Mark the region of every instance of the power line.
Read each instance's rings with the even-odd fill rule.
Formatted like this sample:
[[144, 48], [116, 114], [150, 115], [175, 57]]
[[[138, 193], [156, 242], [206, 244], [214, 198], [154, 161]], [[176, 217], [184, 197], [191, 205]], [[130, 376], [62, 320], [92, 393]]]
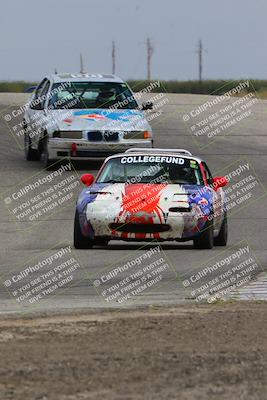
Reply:
[[198, 57], [198, 76], [200, 84], [202, 82], [203, 64], [203, 54], [208, 52], [207, 50], [203, 48], [202, 40], [200, 39], [198, 43], [197, 52], [196, 50]]
[[116, 45], [114, 40], [112, 43], [112, 74], [115, 75], [116, 67]]
[[146, 47], [147, 45], [147, 80], [151, 80], [151, 64], [152, 56], [154, 51], [154, 47], [151, 42], [150, 38], [147, 38]]
[[83, 57], [82, 53], [80, 53], [80, 73], [84, 74], [82, 73], [84, 73], [84, 68]]
[[202, 80], [203, 63], [203, 49], [202, 40], [199, 40], [197, 53], [198, 55], [198, 71], [199, 81], [201, 84]]

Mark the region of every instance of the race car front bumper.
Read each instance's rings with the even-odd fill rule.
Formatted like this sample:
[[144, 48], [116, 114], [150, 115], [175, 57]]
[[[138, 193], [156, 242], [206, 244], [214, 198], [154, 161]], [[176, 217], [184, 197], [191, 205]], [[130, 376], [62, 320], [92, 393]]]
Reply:
[[137, 239], [151, 239], [156, 238], [159, 240], [178, 240], [182, 241], [189, 240], [198, 235], [205, 224], [206, 220], [204, 216], [193, 212], [186, 212], [174, 213], [170, 212], [165, 222], [161, 221], [153, 215], [154, 219], [149, 224], [143, 217], [134, 217], [132, 222], [118, 218], [120, 207], [114, 202], [105, 205], [103, 200], [103, 205], [100, 207], [94, 203], [88, 204], [85, 212], [81, 214], [81, 230], [85, 236], [89, 235], [92, 240], [95, 237], [108, 237], [111, 239], [120, 239], [124, 240]]
[[104, 141], [90, 142], [83, 139], [69, 139], [53, 138], [49, 138], [48, 145], [49, 158], [52, 160], [56, 160], [64, 158], [69, 158], [75, 160], [83, 160], [91, 158], [105, 158], [110, 155], [123, 152], [132, 147], [149, 148], [153, 147], [153, 139], [133, 139], [123, 140], [115, 142], [106, 142]]

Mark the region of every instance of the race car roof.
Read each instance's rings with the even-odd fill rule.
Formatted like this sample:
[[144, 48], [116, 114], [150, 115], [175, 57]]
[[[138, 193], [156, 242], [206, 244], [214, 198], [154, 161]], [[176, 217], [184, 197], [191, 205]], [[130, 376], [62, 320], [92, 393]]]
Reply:
[[58, 74], [52, 74], [48, 76], [47, 77], [47, 78], [55, 83], [68, 82], [107, 82], [120, 83], [124, 83], [124, 81], [118, 77], [114, 75], [109, 74], [89, 73], [60, 73]]

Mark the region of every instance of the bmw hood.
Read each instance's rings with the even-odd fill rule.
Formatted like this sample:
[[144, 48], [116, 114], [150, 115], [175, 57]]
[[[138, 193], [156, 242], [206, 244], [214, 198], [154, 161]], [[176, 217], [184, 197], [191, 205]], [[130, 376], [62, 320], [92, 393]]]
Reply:
[[143, 111], [135, 110], [121, 110], [99, 109], [84, 109], [80, 110], [50, 110], [48, 113], [48, 119], [53, 122], [53, 130], [98, 130], [121, 131], [137, 131], [150, 130], [151, 128], [146, 119]]

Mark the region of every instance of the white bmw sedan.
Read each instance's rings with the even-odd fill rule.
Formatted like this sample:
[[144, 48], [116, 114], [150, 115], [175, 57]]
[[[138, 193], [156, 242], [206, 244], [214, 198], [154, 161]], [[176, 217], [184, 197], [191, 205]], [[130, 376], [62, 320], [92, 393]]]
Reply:
[[101, 158], [124, 151], [132, 147], [153, 148], [152, 130], [147, 120], [144, 111], [153, 108], [152, 103], [145, 103], [139, 106], [132, 91], [126, 83], [116, 76], [84, 73], [76, 74], [68, 73], [64, 74], [56, 74], [45, 77], [35, 89], [25, 113], [24, 122], [25, 153], [27, 160], [43, 159], [45, 167], [49, 167], [57, 160], [66, 158], [76, 160], [81, 160], [95, 158]]

